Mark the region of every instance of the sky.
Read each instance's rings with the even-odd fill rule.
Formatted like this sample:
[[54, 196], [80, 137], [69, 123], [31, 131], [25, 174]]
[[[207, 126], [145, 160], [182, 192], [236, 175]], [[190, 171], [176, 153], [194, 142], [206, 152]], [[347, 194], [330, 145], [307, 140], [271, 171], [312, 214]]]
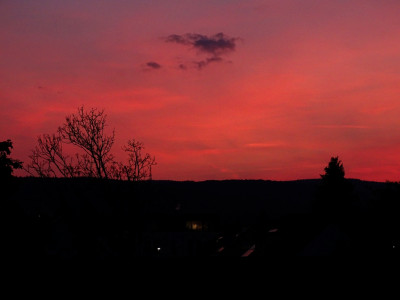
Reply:
[[14, 146], [12, 157], [26, 162], [39, 134], [55, 132], [67, 115], [75, 112], [79, 106], [104, 109], [108, 117], [109, 130], [115, 128], [116, 142], [113, 149], [118, 159], [125, 159], [121, 147], [131, 138], [144, 142], [146, 151], [155, 156], [158, 164], [153, 170], [153, 179], [189, 180], [254, 179], [289, 180], [318, 178], [332, 156], [338, 156], [343, 162], [347, 177], [378, 181], [400, 180], [400, 0], [245, 0], [84, 0], [0, 0], [0, 140], [12, 139]]

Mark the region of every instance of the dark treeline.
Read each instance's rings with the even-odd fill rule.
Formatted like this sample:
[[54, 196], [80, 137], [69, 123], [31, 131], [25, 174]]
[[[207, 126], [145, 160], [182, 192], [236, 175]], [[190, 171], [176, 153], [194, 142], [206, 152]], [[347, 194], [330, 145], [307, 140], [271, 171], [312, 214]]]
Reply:
[[[137, 257], [206, 256], [228, 256], [273, 257], [279, 255], [364, 255], [398, 254], [400, 230], [400, 183], [393, 182], [381, 183], [346, 179], [343, 164], [338, 157], [332, 157], [319, 179], [291, 181], [235, 180], [194, 182], [152, 181], [151, 167], [155, 165], [155, 158], [141, 152], [143, 145], [135, 140], [128, 141], [128, 145], [123, 148], [128, 154], [128, 163], [117, 163], [110, 151], [114, 141], [114, 133], [106, 135], [104, 130], [106, 123], [104, 112], [93, 109], [87, 112], [81, 107], [76, 115], [68, 116], [56, 134], [40, 136], [27, 167], [20, 161], [11, 157], [12, 140], [0, 141], [0, 208], [2, 213], [1, 224], [4, 229], [3, 247], [7, 256], [22, 259], [53, 258], [80, 259], [96, 259], [115, 258], [127, 260]], [[63, 144], [73, 144], [85, 152], [73, 158], [63, 153]], [[23, 168], [36, 177], [13, 178], [13, 170]]]
[[6, 233], [4, 248], [10, 256], [32, 259], [37, 258], [98, 259], [113, 258], [130, 260], [137, 257], [180, 256], [243, 256], [249, 249], [252, 257], [272, 257], [278, 255], [352, 255], [395, 253], [398, 242], [398, 200], [400, 196], [399, 184], [379, 183], [350, 180], [353, 198], [350, 204], [339, 204], [341, 210], [326, 211], [325, 205], [316, 205], [321, 196], [322, 180], [307, 180], [283, 182], [269, 181], [217, 181], [195, 182], [155, 181], [134, 182], [107, 180], [92, 178], [63, 179], [53, 178], [14, 178], [12, 190], [1, 201], [2, 220]]

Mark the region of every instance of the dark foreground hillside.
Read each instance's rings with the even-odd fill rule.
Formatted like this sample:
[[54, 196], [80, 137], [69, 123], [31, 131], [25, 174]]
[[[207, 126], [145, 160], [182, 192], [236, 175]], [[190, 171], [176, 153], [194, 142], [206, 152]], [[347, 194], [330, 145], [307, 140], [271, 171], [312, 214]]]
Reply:
[[351, 200], [332, 215], [317, 209], [315, 203], [323, 201], [320, 190], [320, 180], [307, 180], [283, 182], [246, 180], [193, 182], [151, 181], [136, 183], [117, 181], [107, 181], [87, 178], [73, 179], [15, 178], [3, 188], [1, 206], [3, 227], [5, 231], [4, 247], [9, 256], [25, 259], [50, 258], [95, 259], [115, 258], [128, 260], [143, 256], [156, 257], [183, 256], [228, 256], [271, 257], [279, 255], [353, 255], [395, 253], [398, 240], [396, 226], [399, 189], [397, 185], [351, 180], [352, 188]]

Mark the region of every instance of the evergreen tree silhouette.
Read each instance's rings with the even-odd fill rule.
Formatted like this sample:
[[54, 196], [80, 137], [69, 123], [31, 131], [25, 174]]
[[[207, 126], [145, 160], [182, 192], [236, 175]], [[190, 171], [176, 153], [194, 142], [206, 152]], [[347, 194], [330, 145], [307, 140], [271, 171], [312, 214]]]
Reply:
[[322, 179], [325, 184], [336, 184], [345, 180], [345, 173], [344, 169], [343, 164], [339, 159], [338, 157], [332, 157], [327, 167], [325, 167], [325, 174], [320, 175]]
[[325, 174], [320, 175], [322, 180], [318, 192], [317, 199], [313, 206], [314, 212], [318, 214], [320, 218], [326, 222], [340, 222], [347, 218], [350, 212], [353, 198], [352, 193], [353, 186], [345, 177], [345, 172], [342, 161], [339, 160], [339, 157], [332, 157], [327, 167], [324, 168]]

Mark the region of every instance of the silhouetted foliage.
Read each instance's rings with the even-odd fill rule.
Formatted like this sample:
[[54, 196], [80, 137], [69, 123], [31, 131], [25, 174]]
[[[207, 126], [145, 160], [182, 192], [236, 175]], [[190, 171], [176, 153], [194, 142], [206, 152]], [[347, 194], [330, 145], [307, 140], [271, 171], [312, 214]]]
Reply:
[[332, 157], [327, 167], [324, 168], [325, 174], [320, 175], [322, 179], [318, 192], [317, 198], [314, 204], [314, 211], [318, 214], [320, 218], [326, 221], [343, 221], [350, 212], [352, 199], [352, 185], [345, 177], [345, 171], [342, 163], [338, 157]]
[[[115, 140], [115, 129], [108, 135], [106, 134], [107, 120], [107, 116], [104, 111], [93, 108], [87, 111], [83, 107], [79, 107], [77, 113], [66, 117], [65, 123], [59, 127], [57, 133], [52, 135], [46, 134], [38, 137], [38, 144], [32, 151], [30, 156], [31, 162], [26, 168], [27, 172], [34, 176], [47, 177], [85, 177], [108, 178], [123, 180], [139, 181], [152, 178], [152, 166], [156, 165], [154, 157], [147, 153], [142, 155], [143, 144], [133, 139], [129, 141], [127, 146], [123, 147], [123, 150], [128, 153], [128, 160], [127, 164], [115, 161], [111, 151], [113, 145]], [[65, 154], [63, 150], [63, 144], [69, 144], [77, 147], [84, 153], [77, 153], [73, 156]]]
[[343, 164], [338, 158], [339, 157], [332, 157], [327, 167], [325, 167], [324, 172], [325, 170], [325, 174], [320, 175], [324, 182], [327, 183], [334, 183], [339, 182], [344, 180], [345, 173], [344, 169]]
[[21, 169], [22, 167], [22, 162], [18, 160], [10, 158], [9, 156], [11, 153], [11, 149], [13, 149], [13, 145], [10, 139], [7, 140], [2, 142], [0, 142], [0, 179], [9, 178], [11, 177], [14, 170], [15, 169]]

